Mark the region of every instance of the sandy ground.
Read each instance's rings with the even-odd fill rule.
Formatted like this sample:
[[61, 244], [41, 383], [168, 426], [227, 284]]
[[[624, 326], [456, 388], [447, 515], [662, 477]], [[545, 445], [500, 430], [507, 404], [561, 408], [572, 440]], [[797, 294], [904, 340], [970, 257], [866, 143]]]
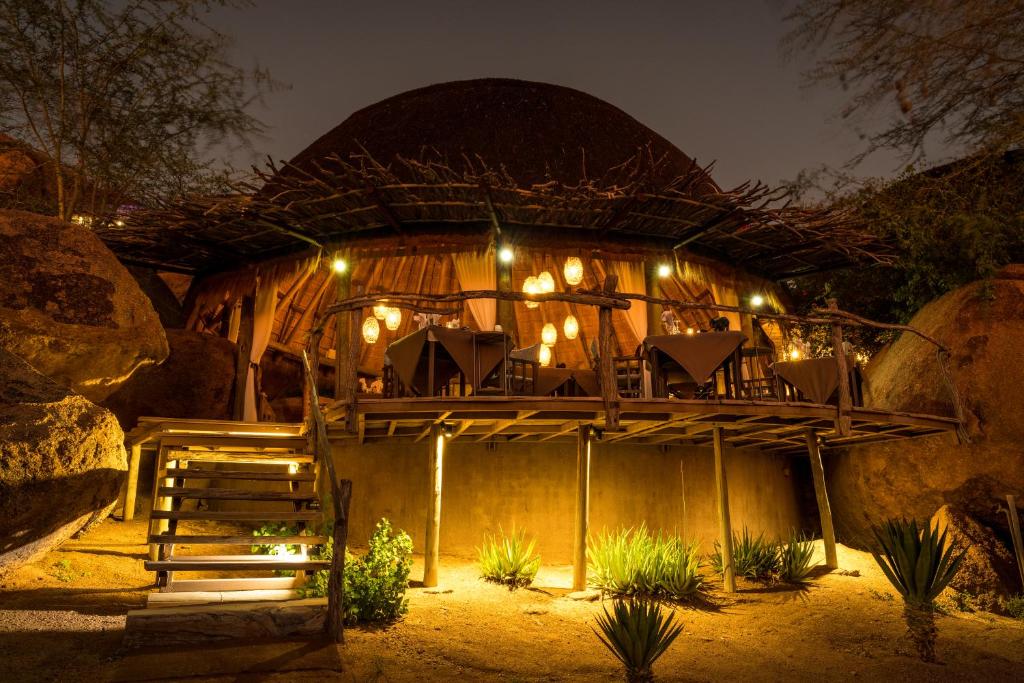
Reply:
[[[386, 629], [349, 629], [344, 647], [299, 642], [210, 647], [186, 652], [122, 652], [120, 648], [125, 611], [142, 606], [153, 576], [143, 571], [145, 523], [108, 520], [79, 540], [73, 541], [13, 575], [0, 590], [0, 681], [206, 680], [215, 681], [343, 680], [354, 681], [492, 680], [496, 681], [621, 680], [619, 666], [590, 630], [601, 604], [565, 598], [571, 575], [569, 566], [543, 567], [534, 589], [513, 592], [481, 581], [470, 559], [442, 557], [440, 589], [410, 588], [410, 612], [401, 622]], [[711, 605], [674, 609], [686, 629], [655, 667], [658, 680], [882, 680], [1024, 680], [1024, 622], [985, 614], [953, 613], [939, 618], [941, 664], [927, 665], [917, 661], [903, 628], [900, 604], [868, 554], [839, 547], [840, 568], [861, 575], [823, 574], [804, 587], [742, 585], [739, 593], [728, 597], [713, 589]], [[418, 561], [412, 577], [422, 574]]]

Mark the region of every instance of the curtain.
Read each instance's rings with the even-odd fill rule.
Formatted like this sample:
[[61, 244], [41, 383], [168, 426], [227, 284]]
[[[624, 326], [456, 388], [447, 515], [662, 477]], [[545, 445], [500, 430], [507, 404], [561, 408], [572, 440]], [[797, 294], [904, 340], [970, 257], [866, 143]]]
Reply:
[[[618, 276], [618, 292], [647, 294], [643, 262], [613, 261], [609, 263], [611, 271]], [[639, 343], [647, 336], [648, 324], [647, 306], [645, 302], [640, 300], [631, 300], [631, 306], [625, 313], [631, 329]]]
[[256, 371], [262, 356], [269, 344], [273, 328], [277, 298], [277, 288], [276, 284], [257, 282], [257, 289], [255, 298], [253, 343], [250, 353], [250, 363], [246, 381], [244, 413], [243, 420], [254, 422], [259, 420], [256, 392]]
[[[474, 290], [496, 290], [497, 284], [495, 252], [493, 246], [484, 252], [464, 252], [451, 255], [459, 285], [463, 291]], [[496, 323], [496, 299], [471, 299], [466, 302], [481, 331], [492, 331]]]

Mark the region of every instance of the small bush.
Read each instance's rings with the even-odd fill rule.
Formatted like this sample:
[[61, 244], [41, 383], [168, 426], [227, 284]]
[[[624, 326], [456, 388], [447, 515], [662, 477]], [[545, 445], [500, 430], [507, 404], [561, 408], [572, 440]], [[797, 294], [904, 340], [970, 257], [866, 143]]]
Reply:
[[1004, 607], [1007, 614], [1012, 617], [1017, 619], [1024, 620], [1024, 594], [1020, 594], [1005, 600]]
[[541, 561], [540, 555], [534, 555], [535, 539], [531, 539], [527, 542], [523, 531], [516, 532], [514, 528], [510, 536], [506, 536], [499, 531], [499, 536], [487, 536], [478, 551], [482, 577], [486, 580], [506, 585], [512, 590], [530, 585], [533, 581], [539, 569]]
[[595, 633], [608, 650], [625, 666], [627, 682], [653, 681], [652, 667], [654, 663], [667, 649], [682, 631], [683, 625], [674, 623], [674, 614], [665, 615], [656, 602], [641, 599], [615, 600], [611, 614], [606, 607], [604, 613], [596, 616], [600, 631], [595, 629]]
[[[754, 539], [745, 525], [740, 535], [733, 534], [733, 565], [735, 574], [753, 581], [762, 581], [769, 580], [778, 574], [780, 566], [779, 543], [765, 539], [763, 533]], [[724, 572], [724, 568], [720, 545], [716, 540], [715, 550], [711, 557], [711, 563], [714, 570], [720, 574]]]
[[[412, 564], [412, 540], [403, 530], [392, 535], [392, 528], [388, 519], [382, 519], [371, 536], [367, 553], [359, 558], [346, 551], [344, 578], [344, 602], [343, 607], [345, 623], [350, 625], [362, 622], [384, 623], [394, 621], [407, 611], [407, 600], [404, 595], [408, 587], [408, 579]], [[320, 569], [300, 591], [303, 597], [322, 597], [327, 595], [329, 571]], [[333, 546], [328, 542], [316, 556], [320, 559], [333, 559]]]
[[[283, 522], [267, 522], [251, 532], [255, 539], [278, 536], [291, 536], [300, 535], [298, 528]], [[258, 543], [251, 546], [251, 554], [276, 555], [292, 555], [299, 554], [301, 546], [269, 543], [263, 544]], [[303, 531], [301, 535], [310, 535], [309, 531]]]
[[678, 600], [690, 597], [703, 589], [703, 580], [699, 573], [700, 557], [696, 543], [688, 543], [677, 537], [650, 534], [645, 525], [635, 529], [628, 529], [602, 534], [588, 544], [588, 560], [590, 571], [590, 584], [606, 592], [621, 596], [651, 596]]
[[809, 575], [811, 570], [811, 562], [813, 554], [813, 540], [800, 535], [793, 531], [790, 536], [789, 543], [779, 544], [779, 575], [782, 580], [791, 583], [803, 583]]

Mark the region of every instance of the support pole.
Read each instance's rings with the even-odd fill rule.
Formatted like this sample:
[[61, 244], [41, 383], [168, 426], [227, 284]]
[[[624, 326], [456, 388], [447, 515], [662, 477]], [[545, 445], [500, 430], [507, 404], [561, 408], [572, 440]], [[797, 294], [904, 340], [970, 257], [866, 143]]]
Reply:
[[133, 444], [131, 447], [125, 486], [125, 493], [122, 511], [122, 520], [126, 522], [130, 521], [134, 518], [137, 490], [139, 469], [141, 456], [141, 444]]
[[429, 496], [424, 554], [424, 574], [423, 583], [424, 587], [433, 587], [438, 585], [439, 543], [444, 443], [445, 439], [443, 435], [442, 427], [440, 423], [431, 426], [430, 437], [430, 454], [428, 462]]
[[[602, 305], [599, 309], [599, 374], [601, 390], [605, 409], [605, 425], [607, 430], [616, 432], [619, 428], [619, 407], [617, 379], [613, 361], [612, 342], [612, 308]], [[613, 294], [617, 286], [617, 275], [612, 274], [606, 277], [603, 287], [603, 293]]]
[[[332, 533], [333, 551], [328, 588], [329, 586], [327, 628], [328, 634], [332, 641], [338, 643], [344, 643], [344, 577], [348, 530], [348, 516], [352, 487], [352, 480], [340, 480], [336, 487], [332, 487], [340, 499], [334, 505], [335, 518]], [[332, 457], [328, 452], [327, 457]]]
[[236, 355], [236, 368], [235, 375], [232, 418], [237, 421], [243, 420], [245, 413], [246, 389], [247, 379], [251, 360], [250, 357], [253, 344], [255, 305], [255, 298], [253, 293], [249, 293], [242, 298]]
[[[496, 299], [496, 316], [497, 322], [513, 341], [518, 344], [514, 301], [506, 299]], [[508, 292], [513, 292], [512, 263], [506, 264], [502, 263], [497, 255], [500, 244], [495, 251], [496, 259], [496, 277], [497, 291]]]
[[[833, 348], [836, 361], [839, 382], [838, 387], [838, 403], [837, 430], [841, 436], [849, 436], [852, 429], [850, 414], [852, 406], [849, 371], [846, 355], [843, 348], [843, 335], [842, 326], [835, 317], [831, 326]], [[827, 299], [827, 308], [831, 311], [838, 311], [837, 299]]]
[[577, 442], [576, 501], [573, 558], [573, 591], [584, 591], [587, 586], [587, 543], [589, 512], [589, 486], [592, 425], [579, 424], [577, 434]]
[[720, 525], [720, 546], [723, 564], [723, 587], [725, 592], [736, 592], [735, 573], [733, 558], [733, 541], [729, 511], [728, 490], [726, 475], [723, 458], [723, 448], [722, 427], [713, 427], [713, 434], [717, 509]]
[[816, 434], [813, 430], [809, 429], [805, 431], [805, 437], [812, 470], [812, 474], [821, 524], [826, 560], [826, 568], [837, 570], [838, 566], [835, 536], [831, 511], [826, 486], [822, 462]]

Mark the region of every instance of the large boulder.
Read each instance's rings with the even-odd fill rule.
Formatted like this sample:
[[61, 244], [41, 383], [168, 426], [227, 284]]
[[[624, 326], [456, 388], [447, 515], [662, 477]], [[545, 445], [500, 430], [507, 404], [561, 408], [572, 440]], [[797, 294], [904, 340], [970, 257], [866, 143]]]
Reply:
[[30, 561], [70, 537], [116, 501], [127, 467], [123, 433], [112, 414], [38, 373], [22, 359], [0, 349], [0, 576], [17, 566]]
[[22, 357], [41, 373], [94, 401], [102, 400], [121, 385], [139, 367], [164, 360], [168, 352], [165, 334], [153, 306], [126, 269], [88, 228], [21, 211], [0, 211], [0, 347]]
[[974, 596], [974, 604], [989, 611], [998, 610], [1002, 601], [1013, 596], [1020, 581], [1016, 562], [1012, 554], [990, 529], [955, 508], [943, 505], [932, 518], [932, 525], [947, 536], [947, 542], [952, 543], [964, 556], [957, 573], [945, 592], [958, 591]]
[[200, 419], [231, 419], [236, 345], [227, 339], [188, 330], [168, 329], [166, 333], [170, 349], [167, 359], [160, 364], [141, 369], [119, 389], [104, 401], [103, 405], [116, 415], [125, 431], [133, 428], [140, 416]]
[[[950, 371], [965, 406], [967, 429], [973, 443], [960, 445], [953, 434], [850, 448], [827, 456], [831, 502], [837, 530], [845, 542], [863, 546], [869, 537], [868, 524], [891, 517], [926, 519], [947, 503], [1003, 535], [1008, 531], [1006, 518], [997, 508], [1009, 493], [1024, 501], [1024, 420], [1022, 416], [1024, 377], [1024, 266], [1016, 265], [1002, 271], [992, 280], [961, 287], [926, 305], [910, 323], [951, 347]], [[883, 410], [952, 415], [950, 399], [938, 369], [935, 348], [913, 335], [905, 334], [873, 358], [866, 371], [867, 386], [866, 405]]]

